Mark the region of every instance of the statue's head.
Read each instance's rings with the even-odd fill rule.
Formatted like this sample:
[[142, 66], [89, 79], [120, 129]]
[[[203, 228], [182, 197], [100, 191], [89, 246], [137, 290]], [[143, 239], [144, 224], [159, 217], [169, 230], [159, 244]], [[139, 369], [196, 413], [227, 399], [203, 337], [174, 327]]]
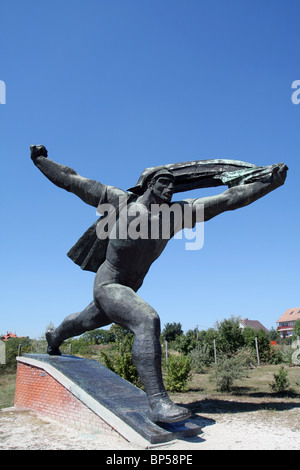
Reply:
[[140, 177], [136, 185], [127, 190], [139, 196], [145, 193], [149, 189], [158, 194], [159, 192], [163, 194], [163, 200], [166, 196], [166, 199], [171, 200], [172, 195], [174, 191], [175, 183], [175, 177], [173, 173], [167, 167], [161, 166], [162, 167], [150, 168], [146, 169]]
[[149, 174], [143, 183], [142, 188], [144, 192], [149, 189], [157, 196], [164, 201], [169, 202], [171, 199], [174, 192], [175, 176], [168, 170], [163, 168], [157, 171], [151, 172]]

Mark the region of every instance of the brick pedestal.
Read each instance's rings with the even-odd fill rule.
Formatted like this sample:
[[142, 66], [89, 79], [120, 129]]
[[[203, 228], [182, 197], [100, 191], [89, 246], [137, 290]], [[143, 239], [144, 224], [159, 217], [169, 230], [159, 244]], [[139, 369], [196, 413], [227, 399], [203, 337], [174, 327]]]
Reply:
[[93, 432], [100, 432], [107, 431], [114, 432], [113, 428], [110, 426], [76, 397], [66, 388], [43, 369], [29, 364], [18, 362], [17, 377], [15, 396], [15, 406], [19, 408], [24, 408], [32, 410], [51, 418], [75, 427], [84, 429]]
[[201, 432], [201, 427], [195, 422], [188, 420], [171, 424], [158, 424], [151, 421], [149, 417], [149, 405], [146, 393], [125, 380], [96, 361], [67, 355], [53, 356], [38, 354], [26, 354], [17, 358], [18, 364], [15, 404], [16, 407], [30, 409], [67, 424], [93, 431], [115, 432], [130, 442], [138, 444], [146, 448], [150, 445], [157, 444], [175, 439], [196, 436]]

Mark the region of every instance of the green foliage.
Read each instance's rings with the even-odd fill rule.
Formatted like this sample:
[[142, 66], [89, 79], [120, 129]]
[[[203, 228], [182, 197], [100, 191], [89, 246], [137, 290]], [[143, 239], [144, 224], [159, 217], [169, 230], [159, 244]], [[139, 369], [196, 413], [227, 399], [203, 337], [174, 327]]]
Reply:
[[[232, 317], [219, 322], [217, 322], [214, 329], [199, 332], [199, 339], [202, 345], [207, 347], [206, 351], [210, 354], [212, 362], [214, 358], [214, 339], [216, 343], [217, 355], [233, 356], [244, 347], [254, 353], [256, 352], [255, 337], [257, 337], [259, 349], [260, 359], [263, 362], [268, 362], [275, 363], [280, 361], [280, 354], [278, 351], [272, 350], [270, 343], [270, 335], [262, 329], [258, 330], [248, 327], [243, 330], [240, 326], [240, 322], [238, 318]], [[274, 336], [278, 334], [274, 331], [272, 334]]]
[[270, 341], [278, 341], [280, 337], [279, 331], [274, 329], [273, 326], [269, 331], [269, 337]]
[[0, 365], [0, 410], [3, 408], [10, 407], [14, 405], [15, 390], [16, 382], [16, 372], [11, 370], [6, 371], [2, 370]]
[[205, 344], [197, 343], [196, 347], [191, 351], [190, 355], [191, 361], [191, 365], [194, 372], [198, 373], [202, 373], [204, 372], [206, 367], [210, 365], [212, 361], [212, 359], [208, 346]]
[[0, 366], [0, 372], [14, 370], [16, 369], [17, 365], [16, 357], [18, 356], [19, 346], [21, 346], [21, 354], [31, 352], [31, 340], [27, 337], [23, 337], [21, 338], [12, 338], [5, 342], [6, 364]]
[[183, 354], [187, 354], [191, 352], [196, 346], [197, 345], [197, 341], [195, 331], [191, 330], [188, 330], [186, 334], [183, 333], [177, 336], [176, 337], [172, 345], [173, 348], [177, 351]]
[[133, 334], [127, 329], [119, 325], [115, 324], [111, 325], [109, 332], [110, 331], [112, 335], [112, 338], [113, 336], [112, 342], [120, 343], [121, 342], [128, 336], [132, 336]]
[[232, 388], [233, 384], [236, 379], [242, 378], [245, 374], [244, 370], [245, 364], [244, 358], [242, 358], [238, 355], [230, 357], [223, 356], [222, 358], [218, 359], [218, 363], [213, 367], [213, 371], [211, 374], [211, 380], [216, 383], [217, 390], [224, 392], [230, 392]]
[[221, 322], [217, 322], [216, 325], [218, 335], [217, 336], [217, 343], [219, 351], [224, 354], [231, 355], [236, 353], [240, 348], [244, 346], [244, 339], [243, 332], [240, 326], [238, 319], [232, 317], [229, 319], [225, 319]]
[[182, 392], [187, 391], [187, 382], [190, 377], [191, 373], [191, 359], [187, 356], [181, 355], [170, 355], [168, 359], [168, 363], [167, 372], [165, 380], [166, 389], [172, 392]]
[[87, 332], [82, 335], [82, 338], [87, 341], [87, 344], [92, 344], [96, 345], [101, 344], [108, 344], [115, 341], [115, 337], [114, 333], [110, 327], [110, 330], [98, 329], [93, 330]]
[[300, 319], [299, 319], [297, 320], [296, 321], [294, 327], [294, 333], [296, 336], [300, 336]]
[[289, 365], [293, 365], [293, 355], [295, 351], [295, 349], [291, 346], [293, 345], [283, 345], [282, 356], [283, 358], [282, 362]]
[[48, 345], [46, 339], [33, 339], [32, 338], [31, 343], [30, 353], [41, 354], [46, 354]]
[[265, 363], [274, 364], [274, 365], [279, 364], [283, 362], [286, 362], [284, 353], [283, 348], [281, 345], [275, 344], [277, 345], [270, 345], [270, 351], [268, 357], [265, 357], [264, 361]]
[[247, 369], [251, 369], [255, 368], [256, 360], [256, 352], [253, 350], [249, 348], [244, 347], [239, 350], [234, 356], [236, 360], [236, 361], [240, 363], [242, 369], [246, 370]]
[[69, 354], [71, 345], [71, 352], [73, 355], [77, 355], [85, 357], [89, 357], [95, 355], [96, 350], [95, 346], [100, 345], [116, 344], [116, 341], [121, 341], [127, 336], [131, 334], [130, 331], [117, 325], [113, 324], [109, 330], [101, 329], [90, 330], [78, 337], [68, 339], [61, 345], [60, 350], [65, 354]]
[[276, 393], [282, 393], [287, 391], [290, 385], [290, 383], [288, 377], [288, 373], [282, 365], [279, 370], [278, 374], [274, 373], [273, 375], [274, 379], [274, 382], [269, 385], [272, 390]]
[[162, 332], [163, 339], [169, 342], [174, 341], [178, 335], [184, 334], [183, 333], [182, 327], [181, 323], [178, 323], [175, 322], [171, 323], [167, 323], [164, 328]]
[[260, 360], [266, 362], [270, 359], [271, 354], [271, 350], [270, 339], [269, 334], [262, 329], [258, 330], [254, 329], [250, 327], [246, 327], [243, 333], [245, 344], [246, 346], [255, 350], [256, 348], [255, 341], [255, 337], [257, 337], [259, 352]]
[[217, 340], [218, 336], [218, 331], [213, 328], [207, 329], [209, 330], [199, 332], [198, 337], [198, 344], [201, 344], [206, 350], [210, 357], [210, 362], [214, 362], [214, 340], [218, 341]]
[[105, 351], [101, 351], [100, 354], [104, 362], [104, 365], [111, 370], [136, 386], [142, 389], [143, 387], [136, 368], [132, 360], [132, 356], [131, 352], [134, 339], [134, 335], [131, 333], [125, 335], [122, 340], [116, 342], [117, 349], [109, 352]]

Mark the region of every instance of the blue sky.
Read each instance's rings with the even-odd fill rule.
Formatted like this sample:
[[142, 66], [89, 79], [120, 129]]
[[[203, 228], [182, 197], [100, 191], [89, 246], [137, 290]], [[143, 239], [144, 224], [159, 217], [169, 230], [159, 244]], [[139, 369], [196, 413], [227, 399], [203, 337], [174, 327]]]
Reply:
[[[198, 325], [203, 330], [232, 315], [260, 321], [270, 329], [287, 308], [300, 307], [299, 290], [299, 148], [300, 106], [292, 103], [292, 81], [300, 79], [299, 60], [299, 2], [292, 0], [86, 0], [18, 1], [2, 2], [0, 37], [1, 56], [0, 79], [6, 83], [6, 105], [0, 105], [0, 149], [2, 168], [1, 201], [1, 293], [0, 334], [10, 330], [24, 336], [40, 337], [50, 322], [58, 325], [66, 315], [81, 310], [91, 301], [94, 274], [82, 271], [65, 254], [96, 218], [95, 210], [74, 196], [54, 186], [33, 165], [29, 156], [30, 144], [44, 144], [53, 160], [74, 168], [79, 174], [125, 189], [133, 185], [145, 167], [196, 159], [225, 158], [241, 160], [260, 165], [285, 162], [290, 169], [284, 186], [248, 207], [221, 215], [205, 224], [205, 245], [201, 251], [186, 251], [184, 240], [173, 240], [151, 268], [139, 294], [155, 308], [161, 317], [162, 327], [169, 322], [181, 322], [185, 331]], [[220, 193], [225, 187], [184, 193], [183, 197], [194, 197]]]

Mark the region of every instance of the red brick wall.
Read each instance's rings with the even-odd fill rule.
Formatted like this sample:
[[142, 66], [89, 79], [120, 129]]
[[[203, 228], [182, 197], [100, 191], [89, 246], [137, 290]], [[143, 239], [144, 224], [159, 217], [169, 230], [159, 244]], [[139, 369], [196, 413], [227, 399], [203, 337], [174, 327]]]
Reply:
[[31, 365], [18, 362], [17, 377], [15, 397], [15, 406], [19, 408], [25, 408], [30, 409], [54, 419], [65, 423], [75, 427], [78, 427], [95, 432], [107, 430], [112, 431], [113, 429], [68, 390], [44, 370]]

